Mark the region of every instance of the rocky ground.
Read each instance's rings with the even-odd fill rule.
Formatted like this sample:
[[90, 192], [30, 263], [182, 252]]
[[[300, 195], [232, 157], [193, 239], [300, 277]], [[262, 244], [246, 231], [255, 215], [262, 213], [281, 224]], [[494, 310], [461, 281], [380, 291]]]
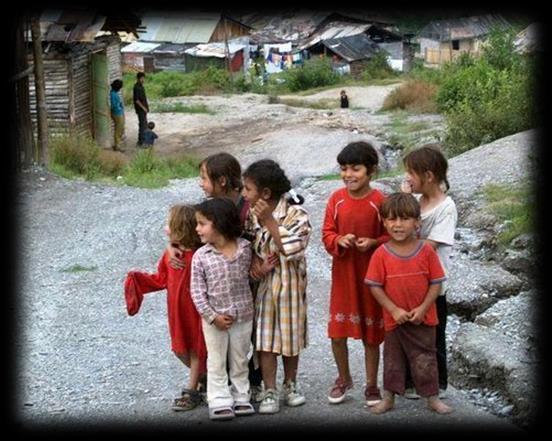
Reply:
[[[187, 374], [169, 350], [165, 294], [148, 294], [138, 315], [127, 317], [121, 285], [128, 270], [135, 268], [153, 271], [165, 244], [163, 227], [168, 207], [174, 202], [195, 202], [203, 198], [195, 179], [173, 180], [168, 187], [156, 191], [60, 179], [38, 168], [21, 173], [18, 209], [22, 243], [20, 248], [21, 298], [17, 312], [18, 383], [16, 409], [21, 425], [44, 424], [48, 426], [81, 424], [99, 427], [115, 423], [127, 428], [157, 424], [174, 428], [203, 429], [223, 427], [208, 421], [206, 406], [186, 414], [170, 412], [170, 404], [184, 383]], [[275, 125], [255, 143], [201, 145], [196, 150], [203, 153], [222, 150], [234, 152], [244, 165], [263, 156], [278, 159], [305, 198], [314, 229], [308, 251], [310, 344], [301, 357], [299, 381], [308, 403], [297, 409], [284, 408], [280, 415], [239, 418], [223, 426], [225, 430], [282, 427], [302, 429], [399, 428], [487, 428], [515, 433], [529, 418], [533, 409], [525, 399], [535, 386], [528, 343], [536, 338], [531, 326], [523, 327], [514, 317], [526, 317], [531, 309], [531, 287], [520, 273], [514, 274], [488, 259], [487, 238], [494, 230], [482, 230], [469, 215], [481, 211], [482, 200], [473, 196], [485, 180], [506, 179], [514, 184], [527, 174], [527, 168], [519, 167], [519, 158], [524, 164], [533, 147], [534, 132], [524, 133], [475, 149], [450, 161], [451, 193], [461, 212], [451, 283], [449, 327], [451, 383], [447, 400], [457, 410], [446, 418], [426, 410], [422, 402], [397, 399], [397, 410], [378, 417], [369, 414], [362, 401], [363, 382], [362, 349], [360, 342], [351, 341], [351, 363], [356, 386], [349, 401], [336, 407], [327, 403], [326, 393], [336, 374], [326, 330], [330, 260], [320, 242], [320, 228], [327, 195], [342, 184], [338, 181], [322, 181], [315, 178], [335, 171], [335, 155], [350, 139], [371, 139], [370, 129], [389, 116], [374, 114], [376, 109], [354, 110], [349, 117], [364, 121], [364, 126], [327, 128], [322, 122], [334, 116], [310, 109], [285, 109], [285, 105], [260, 104], [256, 112], [241, 103], [219, 123], [226, 128], [239, 126], [238, 110], [260, 116], [258, 123]], [[206, 115], [177, 115], [186, 119], [180, 130], [217, 130], [217, 123], [207, 129], [202, 119], [199, 127], [188, 118], [210, 118]], [[397, 188], [398, 179], [386, 178], [375, 183], [386, 192]], [[164, 129], [163, 137], [179, 137], [175, 120]], [[233, 98], [204, 97], [208, 100], [235, 102]], [[303, 122], [289, 119], [289, 113], [297, 112]], [[252, 133], [261, 130], [251, 121]], [[177, 118], [167, 113], [158, 118]], [[383, 147], [386, 140], [375, 139]]]

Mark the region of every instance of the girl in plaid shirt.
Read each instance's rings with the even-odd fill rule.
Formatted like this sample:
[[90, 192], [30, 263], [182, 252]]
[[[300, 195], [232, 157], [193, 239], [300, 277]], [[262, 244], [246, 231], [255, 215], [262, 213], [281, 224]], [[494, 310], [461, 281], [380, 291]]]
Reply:
[[259, 408], [259, 413], [271, 414], [279, 411], [279, 399], [276, 389], [277, 356], [282, 355], [284, 367], [284, 381], [285, 403], [290, 406], [298, 406], [305, 403], [305, 398], [296, 389], [296, 378], [299, 353], [307, 344], [307, 316], [306, 287], [307, 281], [305, 251], [312, 230], [307, 212], [299, 206], [304, 200], [291, 189], [290, 182], [278, 164], [270, 159], [264, 159], [251, 164], [243, 173], [244, 185], [243, 194], [251, 206], [249, 218], [246, 223], [246, 230], [254, 236], [253, 244], [254, 256], [251, 272], [252, 277], [260, 280], [255, 303], [255, 346], [259, 355], [265, 391], [264, 397]]
[[[250, 384], [248, 378], [248, 354], [251, 343], [252, 322], [254, 313], [252, 296], [249, 284], [249, 271], [251, 263], [251, 251], [250, 242], [240, 237], [242, 230], [239, 220], [238, 209], [230, 199], [222, 198], [214, 198], [196, 205], [197, 232], [204, 246], [197, 250], [192, 259], [191, 293], [193, 301], [202, 319], [202, 324], [207, 350], [207, 397], [210, 418], [214, 420], [232, 419], [236, 415], [248, 415], [254, 413], [254, 409], [250, 403]], [[228, 384], [227, 363], [228, 361], [231, 388]]]

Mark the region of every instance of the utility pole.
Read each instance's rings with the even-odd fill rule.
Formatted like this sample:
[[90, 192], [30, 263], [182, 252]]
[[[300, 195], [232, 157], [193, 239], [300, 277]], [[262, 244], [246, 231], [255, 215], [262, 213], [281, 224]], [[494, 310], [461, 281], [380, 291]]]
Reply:
[[227, 20], [225, 15], [223, 15], [224, 25], [224, 31], [225, 49], [226, 70], [230, 73], [230, 54], [228, 42], [228, 37]]
[[42, 55], [42, 47], [40, 31], [40, 25], [38, 16], [31, 19], [31, 32], [33, 45], [34, 63], [35, 90], [37, 113], [37, 124], [39, 157], [38, 160], [40, 165], [45, 166], [48, 162], [48, 130], [46, 105], [45, 88], [44, 71]]

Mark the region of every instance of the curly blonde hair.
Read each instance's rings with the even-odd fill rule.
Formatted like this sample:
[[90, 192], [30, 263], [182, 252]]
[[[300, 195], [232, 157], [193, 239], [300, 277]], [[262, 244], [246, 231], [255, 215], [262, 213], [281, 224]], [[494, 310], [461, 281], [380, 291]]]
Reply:
[[171, 207], [169, 211], [169, 219], [168, 224], [170, 231], [170, 237], [171, 241], [176, 242], [183, 247], [189, 249], [197, 249], [202, 245], [201, 241], [195, 229], [196, 228], [195, 209], [193, 206], [182, 204], [176, 204]]

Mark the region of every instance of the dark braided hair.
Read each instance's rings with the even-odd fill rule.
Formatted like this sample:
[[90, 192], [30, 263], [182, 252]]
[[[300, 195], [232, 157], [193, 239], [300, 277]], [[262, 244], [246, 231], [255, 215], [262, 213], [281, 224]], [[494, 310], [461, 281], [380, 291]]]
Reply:
[[[291, 190], [291, 183], [278, 163], [270, 159], [263, 159], [253, 163], [247, 167], [243, 174], [243, 177], [251, 180], [260, 192], [263, 188], [268, 188], [271, 192], [271, 200], [278, 200], [282, 195]], [[296, 204], [301, 205], [304, 201], [304, 197], [297, 195], [299, 201], [295, 201], [292, 197], [288, 197], [288, 202], [293, 205]]]

